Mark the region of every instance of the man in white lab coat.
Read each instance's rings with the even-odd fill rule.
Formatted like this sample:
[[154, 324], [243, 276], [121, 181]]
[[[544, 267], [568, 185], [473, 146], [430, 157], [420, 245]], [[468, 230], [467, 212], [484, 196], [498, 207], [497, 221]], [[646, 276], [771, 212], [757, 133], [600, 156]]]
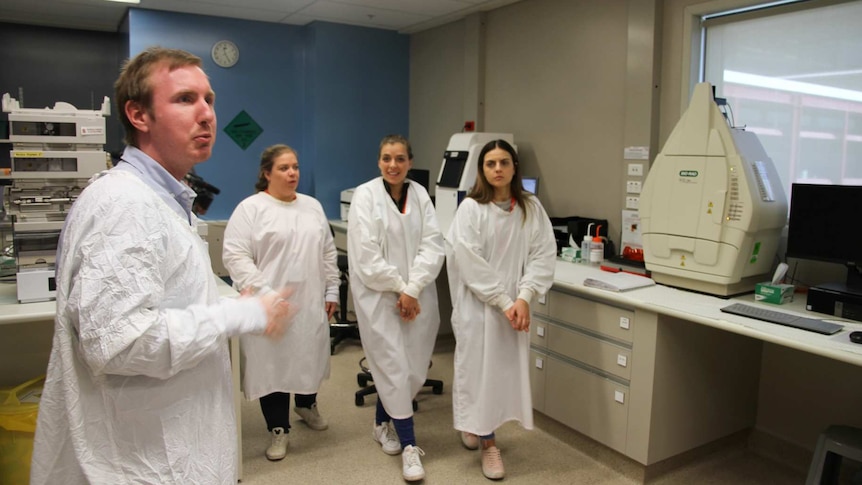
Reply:
[[197, 218], [190, 212], [195, 193], [180, 181], [193, 166], [209, 158], [216, 134], [213, 91], [197, 57], [183, 51], [152, 47], [126, 63], [115, 86], [118, 110], [126, 130], [127, 146], [119, 165], [95, 178], [73, 206], [61, 235], [57, 259], [57, 310], [53, 346], [38, 418], [31, 471], [31, 484], [140, 483], [179, 484], [236, 484], [236, 432], [227, 343], [229, 336], [251, 332], [279, 336], [288, 310], [281, 293], [272, 292], [260, 298], [219, 299], [208, 254], [196, 232]]
[[422, 480], [426, 474], [419, 458], [425, 454], [417, 445], [413, 429], [412, 400], [424, 384], [439, 325], [439, 313], [435, 281], [444, 261], [443, 243], [434, 208], [425, 189], [416, 183], [405, 180], [412, 163], [412, 154], [408, 140], [398, 135], [389, 135], [381, 141], [378, 162], [382, 175], [357, 187], [352, 198], [348, 219], [348, 253], [351, 289], [362, 343], [378, 394], [378, 400], [373, 437], [387, 454], [402, 454], [402, 476], [409, 481]]

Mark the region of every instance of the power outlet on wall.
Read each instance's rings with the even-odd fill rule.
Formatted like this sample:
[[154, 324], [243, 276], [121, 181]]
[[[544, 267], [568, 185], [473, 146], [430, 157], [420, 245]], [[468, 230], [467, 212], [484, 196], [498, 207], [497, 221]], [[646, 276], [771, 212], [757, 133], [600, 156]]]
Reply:
[[627, 196], [625, 201], [626, 209], [638, 209], [639, 205], [639, 197], [633, 196]]
[[643, 170], [644, 168], [642, 163], [629, 163], [627, 169], [627, 174], [630, 176], [643, 176], [644, 172]]
[[637, 194], [641, 193], [642, 186], [642, 182], [629, 180], [626, 186], [626, 192], [630, 194]]

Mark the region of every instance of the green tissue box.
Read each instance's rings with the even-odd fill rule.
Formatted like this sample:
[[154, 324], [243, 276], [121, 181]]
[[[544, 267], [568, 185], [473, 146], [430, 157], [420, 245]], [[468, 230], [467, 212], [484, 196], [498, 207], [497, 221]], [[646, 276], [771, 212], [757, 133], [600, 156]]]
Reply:
[[775, 304], [782, 304], [793, 301], [794, 285], [784, 284], [773, 284], [770, 282], [765, 282], [763, 283], [757, 283], [755, 289], [755, 300]]

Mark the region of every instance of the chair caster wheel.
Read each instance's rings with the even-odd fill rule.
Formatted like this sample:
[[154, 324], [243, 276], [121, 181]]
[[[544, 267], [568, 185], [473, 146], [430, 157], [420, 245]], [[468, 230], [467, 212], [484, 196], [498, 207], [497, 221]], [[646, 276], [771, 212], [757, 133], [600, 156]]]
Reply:
[[442, 385], [432, 386], [432, 393], [436, 395], [439, 395], [443, 393], [443, 387]]
[[364, 397], [362, 396], [355, 396], [355, 406], [360, 407], [364, 405]]

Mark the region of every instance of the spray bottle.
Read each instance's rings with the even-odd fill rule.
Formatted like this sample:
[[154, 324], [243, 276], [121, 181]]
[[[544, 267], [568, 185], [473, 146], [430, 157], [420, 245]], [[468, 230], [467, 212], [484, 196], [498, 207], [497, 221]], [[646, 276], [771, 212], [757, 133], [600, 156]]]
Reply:
[[591, 229], [594, 223], [589, 223], [587, 231], [580, 246], [581, 256], [581, 262], [584, 264], [590, 264], [590, 247], [592, 238], [591, 233]]
[[600, 228], [603, 226], [598, 225], [596, 230], [596, 234], [593, 238], [590, 244], [590, 254], [589, 258], [590, 264], [596, 265], [602, 263], [604, 259], [604, 247], [602, 239], [599, 234], [600, 234]]

